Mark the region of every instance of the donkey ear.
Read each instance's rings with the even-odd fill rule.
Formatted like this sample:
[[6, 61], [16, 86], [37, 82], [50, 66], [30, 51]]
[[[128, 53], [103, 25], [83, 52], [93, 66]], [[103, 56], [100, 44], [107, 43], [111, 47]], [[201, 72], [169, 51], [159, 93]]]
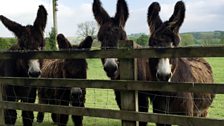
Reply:
[[185, 10], [185, 5], [183, 1], [178, 1], [175, 6], [173, 15], [171, 17], [169, 20], [169, 24], [172, 30], [176, 33], [178, 33], [181, 26], [184, 21], [185, 16], [185, 12], [186, 8]]
[[37, 13], [37, 16], [34, 22], [34, 27], [40, 29], [41, 31], [45, 31], [44, 30], [46, 26], [47, 20], [47, 15], [48, 15], [46, 10], [43, 5], [40, 5]]
[[161, 8], [158, 2], [153, 2], [149, 7], [148, 9], [147, 20], [150, 30], [151, 34], [152, 33], [162, 24], [162, 21], [159, 15], [159, 13], [161, 9]]
[[65, 37], [63, 34], [58, 34], [57, 38], [58, 46], [59, 44], [59, 49], [66, 49], [71, 48], [71, 44], [70, 43]]
[[102, 25], [110, 19], [110, 17], [106, 11], [102, 7], [100, 0], [94, 0], [92, 10], [95, 18], [99, 25]]
[[117, 5], [117, 10], [115, 15], [115, 19], [118, 24], [123, 27], [124, 27], [127, 20], [129, 16], [129, 13], [127, 4], [125, 0], [118, 0]]
[[0, 15], [0, 19], [6, 28], [13, 32], [17, 37], [20, 37], [22, 35], [23, 31], [25, 29], [24, 25], [23, 27], [22, 25], [10, 20], [10, 19], [7, 18], [2, 15]]
[[91, 36], [87, 36], [80, 44], [79, 46], [80, 50], [81, 48], [86, 49], [90, 49], [92, 45], [93, 40]]

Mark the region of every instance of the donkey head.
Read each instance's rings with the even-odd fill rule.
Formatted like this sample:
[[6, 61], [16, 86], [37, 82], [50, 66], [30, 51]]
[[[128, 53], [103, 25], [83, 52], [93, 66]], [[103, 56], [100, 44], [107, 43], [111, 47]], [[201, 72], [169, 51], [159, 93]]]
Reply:
[[[65, 59], [64, 61], [63, 72], [63, 76], [66, 78], [86, 78], [87, 63], [85, 59]], [[63, 34], [59, 34], [57, 37], [57, 40], [59, 47], [60, 50], [89, 50], [91, 48], [93, 40], [92, 37], [89, 36], [84, 39], [79, 45], [74, 45], [72, 46], [70, 42], [65, 38]]]
[[[160, 7], [159, 3], [155, 2], [150, 5], [148, 9], [148, 24], [150, 29], [151, 35], [149, 41], [149, 46], [152, 47], [176, 47], [180, 44], [179, 30], [184, 20], [185, 16], [185, 7], [184, 2], [180, 1], [176, 3], [173, 14], [169, 20], [165, 22], [162, 22], [159, 15]], [[163, 58], [161, 59], [150, 59], [150, 68], [152, 71], [152, 73], [157, 80], [164, 81], [170, 81], [173, 73], [174, 72], [176, 67], [177, 61], [176, 59]]]
[[[98, 34], [98, 39], [101, 43], [101, 49], [104, 49], [117, 48], [119, 39], [120, 40], [124, 40], [127, 39], [127, 36], [125, 31], [124, 30], [125, 25], [129, 15], [128, 8], [127, 4], [125, 0], [118, 0], [117, 4], [117, 8], [116, 13], [114, 17], [110, 17], [108, 14], [101, 5], [101, 4], [100, 0], [94, 0], [93, 5], [93, 10], [94, 16], [96, 20], [100, 26]], [[103, 65], [104, 65], [104, 69], [109, 77], [113, 78], [116, 76], [118, 69], [118, 64], [117, 59], [112, 58], [108, 58], [106, 59], [102, 59]]]
[[[44, 39], [44, 33], [43, 33], [46, 26], [47, 18], [47, 12], [44, 6], [40, 5], [37, 14], [37, 16], [33, 24], [33, 25], [22, 26], [22, 25], [11, 20], [2, 15], [0, 15], [0, 19], [6, 28], [7, 28], [14, 33], [17, 38], [18, 42], [17, 44], [18, 48], [16, 49], [21, 50], [42, 50], [45, 44]], [[28, 66], [28, 68], [26, 68], [28, 75], [29, 76], [33, 77], [37, 77], [39, 76], [41, 72], [40, 68], [40, 64], [39, 60], [33, 59], [28, 59], [28, 61], [22, 60], [24, 66]]]

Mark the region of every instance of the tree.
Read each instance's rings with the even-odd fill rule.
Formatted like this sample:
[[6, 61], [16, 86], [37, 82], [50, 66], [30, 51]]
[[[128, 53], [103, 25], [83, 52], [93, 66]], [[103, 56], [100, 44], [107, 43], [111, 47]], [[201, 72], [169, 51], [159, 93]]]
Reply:
[[9, 48], [14, 44], [16, 44], [16, 38], [1, 38], [0, 36], [0, 50], [4, 50]]
[[201, 41], [202, 39], [201, 43], [202, 41], [201, 45], [204, 46], [214, 45], [215, 43], [214, 44], [213, 34], [208, 32], [203, 32], [205, 33], [201, 33]]
[[224, 32], [221, 32], [220, 38], [220, 42], [219, 43], [223, 45], [224, 45]]
[[148, 44], [149, 36], [144, 33], [139, 33], [135, 34], [132, 34], [128, 35], [128, 39], [133, 41], [142, 46], [147, 46]]
[[56, 43], [56, 34], [55, 27], [54, 29], [52, 26], [51, 31], [49, 34], [49, 38], [46, 39], [46, 50], [57, 50]]
[[148, 41], [149, 39], [148, 35], [144, 34], [143, 34], [136, 40], [136, 44], [137, 43], [142, 46], [147, 46]]
[[97, 29], [96, 23], [93, 21], [86, 21], [86, 22], [78, 24], [78, 28], [77, 33], [78, 36], [84, 38], [88, 36], [92, 36], [94, 39], [96, 37]]
[[189, 33], [190, 34], [186, 33], [185, 34], [181, 34], [181, 39], [180, 46], [193, 46], [195, 43], [195, 39], [193, 35]]

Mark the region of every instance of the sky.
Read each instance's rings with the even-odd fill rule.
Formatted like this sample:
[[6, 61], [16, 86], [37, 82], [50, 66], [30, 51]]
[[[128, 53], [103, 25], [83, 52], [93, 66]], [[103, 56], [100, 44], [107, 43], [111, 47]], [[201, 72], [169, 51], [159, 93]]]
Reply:
[[[181, 33], [186, 32], [194, 32], [209, 31], [220, 30], [224, 31], [224, 0], [184, 0], [186, 7], [186, 17], [183, 25], [180, 30]], [[88, 21], [95, 21], [92, 11], [92, 4], [93, 0], [58, 0], [58, 15], [57, 13], [58, 21], [58, 32], [64, 34], [69, 37], [75, 37], [77, 32], [77, 25], [83, 22]], [[45, 30], [46, 37], [50, 31], [50, 30], [53, 25], [52, 12], [52, 0], [0, 0], [0, 15], [3, 15], [23, 25], [33, 24], [38, 8], [40, 4], [44, 5], [48, 12], [48, 17], [47, 26]], [[163, 21], [165, 21], [169, 19], [173, 12], [174, 6], [177, 0], [126, 0], [128, 4], [129, 10], [130, 15], [125, 27], [127, 34], [142, 33], [150, 34], [149, 33], [147, 22], [147, 12], [148, 8], [151, 3], [156, 1], [160, 3], [161, 9], [160, 16]], [[104, 9], [108, 12], [110, 16], [114, 16], [116, 9], [116, 4], [117, 0], [101, 0]], [[14, 35], [4, 27], [0, 21], [0, 37], [11, 37]]]

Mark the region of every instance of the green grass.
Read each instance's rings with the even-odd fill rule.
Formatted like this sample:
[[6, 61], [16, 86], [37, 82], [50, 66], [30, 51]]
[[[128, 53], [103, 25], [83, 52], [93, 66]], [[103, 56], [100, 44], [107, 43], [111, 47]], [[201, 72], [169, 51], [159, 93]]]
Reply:
[[[113, 90], [95, 89], [87, 89], [87, 93], [86, 102], [85, 106], [88, 107], [93, 108], [97, 108], [114, 109], [118, 110], [118, 108], [116, 104], [114, 95]], [[108, 79], [105, 74], [102, 68], [102, 64], [100, 60], [98, 59], [89, 59], [88, 62], [88, 79]], [[224, 83], [224, 65], [223, 67], [224, 62], [224, 58], [207, 58], [208, 61], [211, 65], [213, 69], [215, 82], [220, 83]], [[214, 118], [224, 118], [224, 109], [223, 111], [224, 105], [224, 96], [222, 95], [216, 95], [216, 97], [210, 109], [209, 110], [209, 117]], [[106, 119], [89, 117], [84, 117], [84, 125], [87, 126], [120, 126], [121, 124], [119, 120]], [[53, 126], [49, 113], [47, 119], [46, 117], [44, 123], [40, 124], [35, 123], [34, 125], [43, 126]], [[21, 117], [19, 114], [19, 119], [17, 124], [21, 126]], [[70, 118], [68, 125], [73, 125], [73, 124]]]
[[[211, 65], [212, 66], [214, 79], [216, 83], [222, 83], [223, 85], [224, 81], [224, 58], [208, 58], [207, 60]], [[224, 118], [224, 95], [222, 94], [218, 94], [220, 95], [216, 95], [216, 97], [212, 105], [209, 110], [209, 117], [214, 118]]]

